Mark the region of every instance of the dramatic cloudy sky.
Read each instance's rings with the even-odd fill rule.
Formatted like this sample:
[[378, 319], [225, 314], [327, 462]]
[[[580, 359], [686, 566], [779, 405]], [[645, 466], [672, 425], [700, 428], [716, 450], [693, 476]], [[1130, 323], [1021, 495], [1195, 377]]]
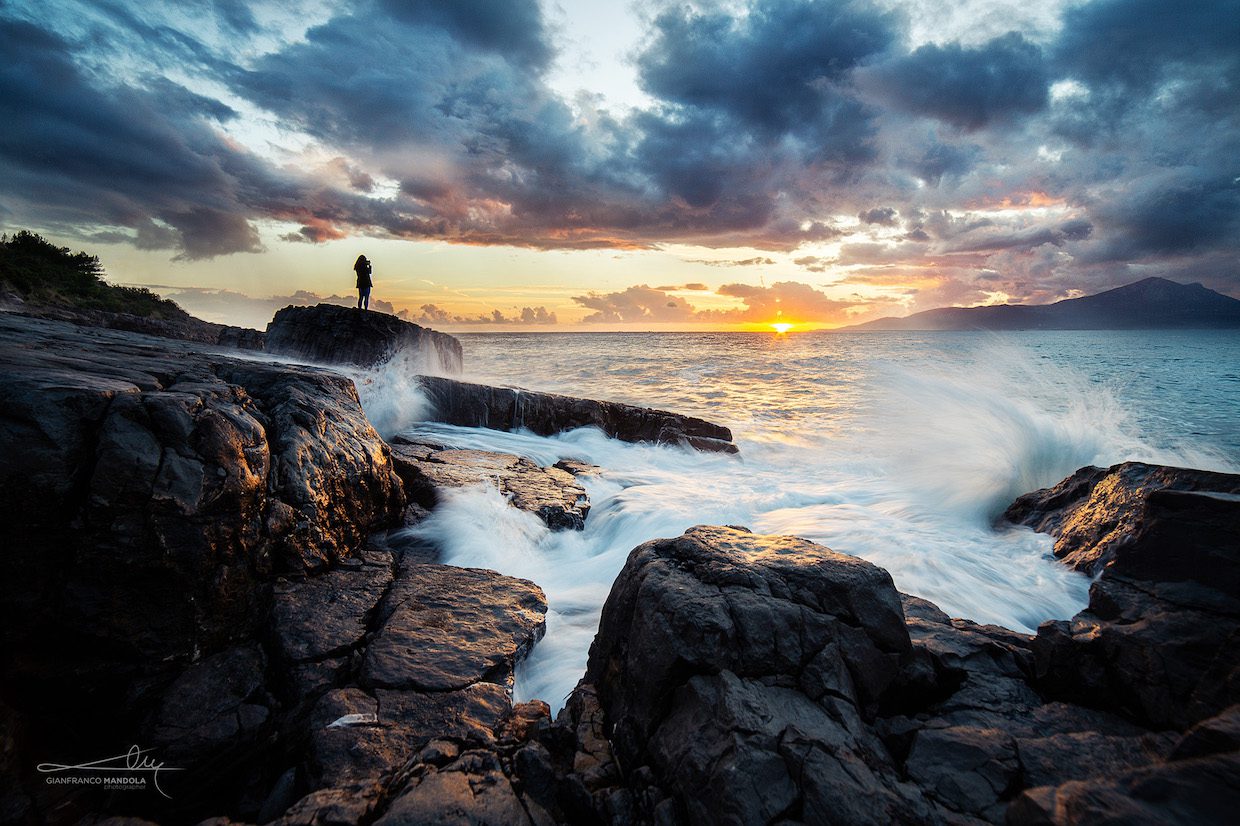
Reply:
[[949, 304], [1050, 301], [1157, 275], [1240, 293], [1240, 0], [818, 0], [637, 0], [187, 0], [159, 3], [0, 0], [0, 228], [31, 228], [63, 244], [98, 253], [115, 282], [151, 285], [204, 317], [261, 327], [276, 306], [350, 295], [356, 254], [372, 257], [381, 305], [442, 327], [594, 327], [762, 324], [781, 318], [806, 326], [829, 326]]

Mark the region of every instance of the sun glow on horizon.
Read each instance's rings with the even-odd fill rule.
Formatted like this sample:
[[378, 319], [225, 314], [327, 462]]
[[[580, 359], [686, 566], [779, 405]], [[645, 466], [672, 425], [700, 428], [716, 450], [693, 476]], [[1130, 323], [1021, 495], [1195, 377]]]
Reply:
[[785, 322], [776, 322], [770, 324], [770, 327], [774, 329], [777, 334], [781, 335], [785, 334], [795, 326], [791, 323]]

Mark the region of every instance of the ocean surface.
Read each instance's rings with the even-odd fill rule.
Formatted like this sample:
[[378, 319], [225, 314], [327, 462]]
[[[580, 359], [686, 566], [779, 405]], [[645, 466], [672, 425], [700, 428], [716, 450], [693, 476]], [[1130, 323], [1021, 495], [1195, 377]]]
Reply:
[[796, 534], [885, 567], [901, 590], [932, 600], [952, 615], [1032, 633], [1043, 620], [1069, 617], [1086, 605], [1089, 580], [1053, 561], [1050, 538], [1022, 529], [995, 529], [994, 520], [1018, 494], [1053, 484], [1083, 465], [1139, 460], [1240, 472], [1240, 336], [1230, 332], [1141, 332], [901, 333], [627, 333], [462, 334], [467, 379], [652, 406], [709, 419], [732, 428], [740, 456], [707, 455], [672, 447], [624, 444], [587, 429], [549, 438], [430, 424], [406, 365], [397, 364], [359, 384], [364, 405], [381, 433], [407, 432], [459, 446], [519, 453], [546, 464], [571, 456], [602, 466], [602, 476], [583, 479], [593, 505], [584, 531], [552, 533], [534, 516], [508, 507], [498, 492], [483, 487], [456, 492], [414, 532], [441, 545], [447, 563], [491, 569], [533, 580], [546, 590], [550, 606], [547, 635], [517, 672], [516, 699], [542, 698], [557, 709], [581, 675], [609, 586], [633, 547], [651, 538], [675, 536], [694, 524], [742, 524], [758, 532]]

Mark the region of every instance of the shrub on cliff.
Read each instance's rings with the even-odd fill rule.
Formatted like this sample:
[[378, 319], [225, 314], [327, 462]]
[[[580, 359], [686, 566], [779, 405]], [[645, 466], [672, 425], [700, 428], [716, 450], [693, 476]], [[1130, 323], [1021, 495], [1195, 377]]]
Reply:
[[97, 257], [84, 252], [71, 252], [68, 247], [58, 247], [36, 233], [23, 230], [11, 235], [0, 235], [0, 289], [15, 291], [26, 303], [121, 313], [153, 318], [178, 319], [188, 316], [177, 304], [144, 288], [128, 287], [107, 284], [102, 277], [104, 270]]

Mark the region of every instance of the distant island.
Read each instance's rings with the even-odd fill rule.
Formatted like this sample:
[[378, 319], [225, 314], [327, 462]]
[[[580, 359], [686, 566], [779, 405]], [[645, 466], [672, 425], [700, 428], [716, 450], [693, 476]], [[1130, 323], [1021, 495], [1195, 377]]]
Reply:
[[1152, 277], [1097, 294], [1041, 305], [1000, 305], [965, 308], [948, 307], [919, 312], [903, 318], [887, 317], [839, 329], [849, 331], [1022, 330], [1205, 329], [1240, 328], [1240, 301], [1209, 289], [1199, 283], [1183, 284], [1159, 277]]

